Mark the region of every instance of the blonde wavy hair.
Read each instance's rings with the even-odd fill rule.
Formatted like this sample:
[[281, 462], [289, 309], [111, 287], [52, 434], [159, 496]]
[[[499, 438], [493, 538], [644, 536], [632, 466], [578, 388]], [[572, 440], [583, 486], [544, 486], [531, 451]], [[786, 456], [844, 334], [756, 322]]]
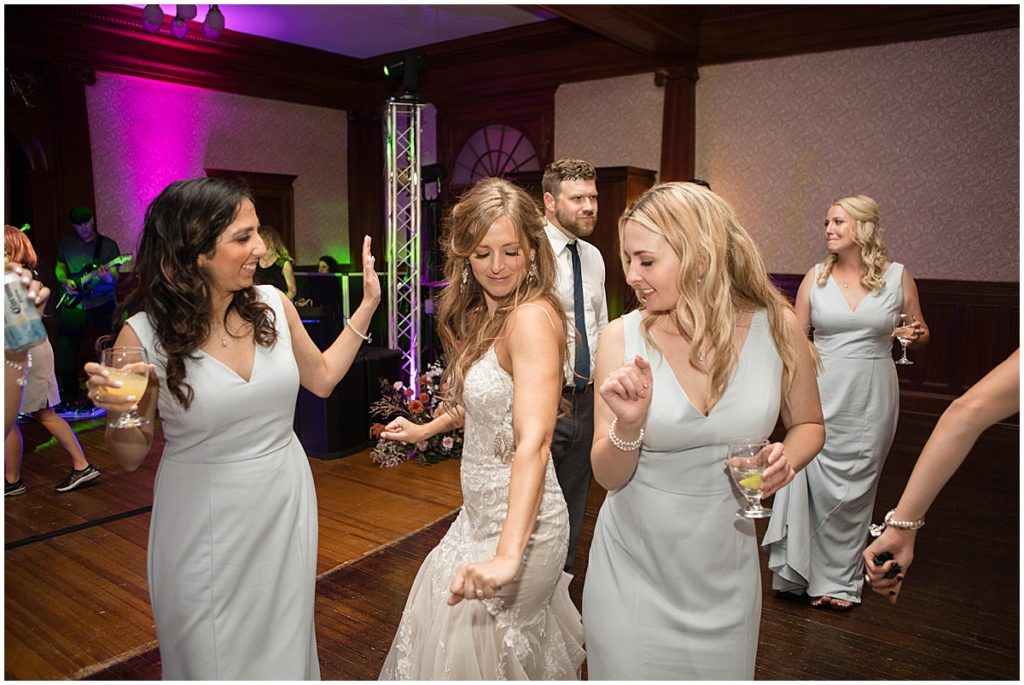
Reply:
[[[740, 313], [762, 307], [767, 310], [772, 336], [783, 363], [783, 385], [787, 395], [796, 373], [797, 351], [789, 335], [785, 315], [794, 308], [772, 283], [758, 249], [727, 203], [707, 188], [689, 182], [671, 182], [655, 186], [644, 193], [620, 218], [618, 229], [620, 245], [624, 244], [625, 225], [631, 222], [664, 237], [681, 263], [676, 283], [680, 296], [674, 309], [662, 312], [650, 311], [642, 323], [642, 332], [648, 344], [658, 348], [650, 329], [664, 318], [691, 342], [689, 361], [696, 368], [708, 374], [711, 380], [709, 402], [713, 407], [722, 397], [738, 363], [739, 353], [734, 344], [735, 324]], [[715, 351], [710, 365], [700, 360], [699, 351], [706, 348]], [[628, 257], [622, 250], [623, 273], [628, 273]]]
[[[478, 182], [460, 198], [446, 221], [442, 243], [445, 253], [444, 278], [447, 283], [437, 298], [437, 321], [438, 331], [448, 363], [441, 381], [448, 385], [444, 405], [449, 411], [462, 402], [466, 372], [499, 338], [509, 317], [520, 305], [539, 299], [551, 302], [564, 332], [566, 322], [564, 313], [553, 289], [557, 272], [554, 254], [544, 230], [545, 221], [533, 199], [522, 189], [507, 180], [486, 177]], [[519, 286], [499, 303], [493, 316], [489, 316], [483, 291], [473, 276], [469, 259], [495, 221], [504, 216], [512, 222], [521, 243], [527, 266]], [[561, 369], [565, 363], [566, 349], [561, 347]], [[531, 265], [528, 256], [532, 250], [535, 256]], [[467, 273], [465, 285], [462, 280]]]
[[[865, 195], [855, 195], [837, 198], [830, 206], [839, 206], [857, 223], [851, 238], [861, 249], [861, 271], [860, 282], [869, 292], [878, 293], [885, 287], [884, 273], [886, 258], [886, 251], [879, 222], [879, 209], [876, 201]], [[824, 286], [838, 258], [837, 253], [829, 253], [824, 261], [823, 267], [817, 281], [817, 286]]]

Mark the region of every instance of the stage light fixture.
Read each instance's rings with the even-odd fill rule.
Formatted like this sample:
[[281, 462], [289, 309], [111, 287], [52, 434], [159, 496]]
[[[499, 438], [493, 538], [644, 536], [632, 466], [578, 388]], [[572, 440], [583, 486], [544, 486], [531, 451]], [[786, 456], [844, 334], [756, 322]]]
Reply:
[[218, 37], [225, 27], [225, 21], [223, 13], [219, 10], [218, 5], [211, 5], [203, 25], [203, 32], [206, 37], [212, 39]]
[[384, 75], [389, 78], [401, 81], [402, 85], [399, 98], [405, 100], [417, 100], [418, 76], [420, 71], [426, 65], [426, 57], [423, 49], [416, 49], [407, 52], [398, 60], [383, 66]]
[[150, 33], [157, 33], [163, 24], [165, 16], [159, 4], [147, 4], [143, 10], [142, 23], [144, 30]]

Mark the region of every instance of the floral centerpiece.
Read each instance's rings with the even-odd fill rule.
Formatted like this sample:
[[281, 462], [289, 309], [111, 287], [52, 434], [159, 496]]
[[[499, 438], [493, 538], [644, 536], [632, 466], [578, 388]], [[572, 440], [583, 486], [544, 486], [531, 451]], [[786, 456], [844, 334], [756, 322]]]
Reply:
[[414, 461], [428, 466], [447, 459], [461, 457], [463, 439], [461, 430], [456, 429], [436, 435], [425, 441], [412, 445], [380, 439], [380, 435], [387, 423], [400, 416], [418, 424], [424, 424], [435, 418], [435, 412], [440, 411], [443, 392], [440, 380], [444, 371], [443, 362], [435, 361], [419, 377], [420, 389], [418, 395], [414, 389], [405, 386], [402, 381], [392, 381], [380, 378], [381, 397], [370, 406], [371, 417], [383, 421], [372, 423], [369, 436], [377, 441], [371, 451], [371, 459], [383, 468], [392, 468], [406, 461]]

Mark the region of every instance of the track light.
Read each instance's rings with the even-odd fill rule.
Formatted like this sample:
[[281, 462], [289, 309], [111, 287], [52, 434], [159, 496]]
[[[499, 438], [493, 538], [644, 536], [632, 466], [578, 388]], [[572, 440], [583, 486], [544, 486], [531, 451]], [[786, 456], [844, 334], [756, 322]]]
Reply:
[[206, 37], [212, 39], [218, 37], [224, 28], [225, 24], [224, 15], [219, 9], [217, 5], [211, 5], [203, 25], [203, 32]]
[[[189, 31], [189, 22], [195, 19], [198, 13], [197, 5], [176, 5], [176, 14], [170, 25], [170, 31], [173, 36], [179, 39], [187, 38]], [[217, 38], [225, 28], [225, 18], [217, 5], [210, 5], [202, 29], [204, 36], [209, 39]], [[156, 34], [160, 31], [164, 23], [165, 16], [159, 4], [150, 4], [143, 7], [142, 24], [145, 31]]]
[[159, 4], [147, 4], [143, 11], [142, 23], [144, 30], [150, 33], [157, 33], [163, 24], [165, 16]]

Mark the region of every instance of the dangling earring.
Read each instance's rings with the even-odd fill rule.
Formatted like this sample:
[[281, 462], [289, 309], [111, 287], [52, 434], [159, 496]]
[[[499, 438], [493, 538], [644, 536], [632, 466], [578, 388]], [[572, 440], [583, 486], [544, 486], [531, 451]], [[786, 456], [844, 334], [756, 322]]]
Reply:
[[468, 261], [463, 263], [464, 264], [461, 276], [461, 286], [460, 290], [465, 290], [467, 285], [469, 276], [469, 272]]
[[527, 276], [527, 281], [535, 281], [539, 280], [539, 277], [535, 261], [535, 252], [531, 250], [530, 259], [530, 267]]

